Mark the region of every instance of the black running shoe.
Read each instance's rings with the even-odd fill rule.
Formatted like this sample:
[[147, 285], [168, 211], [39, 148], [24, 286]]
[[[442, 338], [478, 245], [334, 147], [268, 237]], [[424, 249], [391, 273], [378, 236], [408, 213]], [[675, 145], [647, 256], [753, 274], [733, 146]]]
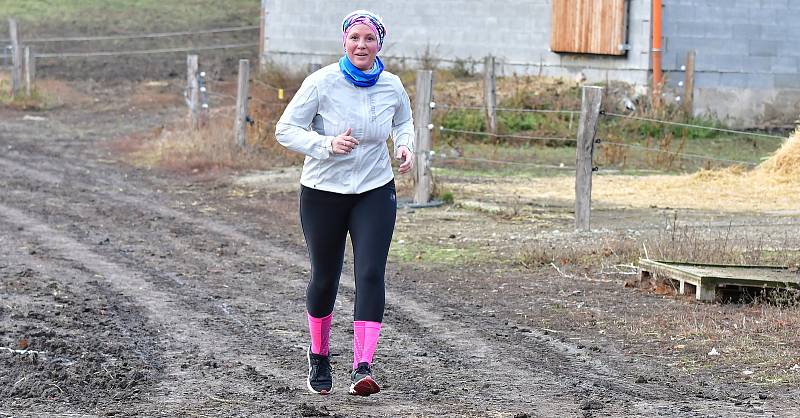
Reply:
[[357, 369], [352, 372], [351, 377], [352, 383], [348, 392], [353, 395], [366, 396], [379, 392], [380, 388], [373, 378], [370, 365], [366, 361], [358, 364]]
[[310, 347], [307, 350], [307, 355], [309, 368], [307, 382], [307, 387], [311, 392], [324, 395], [330, 394], [332, 391], [332, 370], [328, 356], [319, 355], [311, 352]]

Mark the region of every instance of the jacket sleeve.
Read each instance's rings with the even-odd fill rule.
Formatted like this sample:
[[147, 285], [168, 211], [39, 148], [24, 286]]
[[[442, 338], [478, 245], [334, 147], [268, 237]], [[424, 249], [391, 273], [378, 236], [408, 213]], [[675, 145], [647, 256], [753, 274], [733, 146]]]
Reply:
[[415, 134], [410, 100], [406, 91], [398, 80], [397, 90], [400, 97], [399, 103], [394, 115], [392, 125], [392, 135], [395, 155], [400, 146], [406, 146], [410, 151], [414, 152], [414, 144]]
[[275, 135], [278, 142], [289, 149], [323, 161], [331, 156], [331, 142], [334, 137], [321, 135], [311, 129], [311, 124], [319, 109], [319, 101], [318, 88], [314, 82], [306, 79], [298, 91], [294, 96], [283, 113], [275, 128]]

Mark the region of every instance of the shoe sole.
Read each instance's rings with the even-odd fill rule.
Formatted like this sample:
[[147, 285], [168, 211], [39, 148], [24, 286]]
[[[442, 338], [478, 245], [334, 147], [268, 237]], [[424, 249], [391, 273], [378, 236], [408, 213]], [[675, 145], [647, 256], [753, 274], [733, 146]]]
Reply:
[[329, 390], [324, 390], [318, 391], [314, 389], [311, 385], [310, 378], [311, 369], [310, 354], [310, 348], [308, 348], [307, 351], [308, 372], [307, 377], [307, 387], [310, 392], [315, 394], [324, 395], [330, 395], [333, 391], [333, 387]]
[[349, 392], [351, 395], [362, 396], [368, 396], [377, 393], [381, 390], [379, 386], [371, 377], [367, 376], [356, 382], [351, 385]]

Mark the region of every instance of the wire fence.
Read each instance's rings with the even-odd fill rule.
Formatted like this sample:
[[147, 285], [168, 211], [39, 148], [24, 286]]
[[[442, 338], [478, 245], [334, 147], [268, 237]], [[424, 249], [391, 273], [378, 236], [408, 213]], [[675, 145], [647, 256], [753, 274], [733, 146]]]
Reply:
[[[597, 140], [599, 146], [610, 145], [639, 150], [643, 152], [667, 154], [681, 159], [709, 161], [728, 164], [737, 164], [747, 166], [757, 166], [755, 162], [723, 158], [712, 155], [704, 155], [651, 147], [638, 144]], [[601, 112], [602, 115], [619, 118], [623, 118], [652, 123], [658, 123], [666, 125], [708, 130], [766, 139], [779, 140], [786, 140], [783, 136], [706, 126], [696, 124], [679, 122], [607, 112]], [[528, 141], [552, 141], [572, 144], [576, 143], [576, 138], [534, 136], [513, 134], [498, 134], [490, 132], [455, 129], [439, 125], [439, 131], [457, 134], [483, 136], [492, 138]], [[523, 108], [509, 108], [497, 107], [496, 111], [528, 113], [543, 113], [566, 114], [572, 115], [582, 113], [575, 110], [533, 109]], [[484, 106], [456, 105], [448, 105], [436, 104], [433, 110], [445, 110], [456, 109], [484, 111], [488, 109]], [[493, 163], [502, 164], [506, 163], [515, 164], [516, 162], [508, 161], [486, 160]]]
[[[558, 114], [580, 114], [580, 111], [572, 110], [562, 110], [540, 109], [514, 108], [510, 108], [496, 107], [496, 111], [516, 112], [523, 113], [541, 113], [545, 114], [549, 113]], [[486, 106], [474, 106], [452, 105], [437, 105], [437, 108], [446, 109], [453, 109], [476, 110], [486, 111]]]
[[440, 132], [446, 132], [482, 136], [504, 139], [516, 139], [530, 141], [555, 141], [562, 142], [573, 143], [577, 140], [575, 138], [555, 137], [548, 137], [532, 136], [509, 134], [499, 134], [488, 132], [463, 130], [447, 128], [443, 126], [439, 126]]
[[437, 156], [431, 159], [437, 161], [464, 161], [484, 163], [493, 164], [497, 164], [518, 166], [553, 169], [560, 170], [568, 170], [575, 171], [575, 166], [539, 164], [541, 163], [522, 162], [490, 159], [485, 158], [465, 157], [461, 156], [457, 157]]
[[126, 51], [106, 51], [84, 52], [48, 53], [36, 53], [35, 58], [77, 58], [115, 56], [136, 55], [159, 54], [167, 53], [188, 52], [203, 51], [225, 49], [239, 49], [255, 47], [259, 45], [258, 41], [253, 43], [246, 43], [219, 45], [187, 47], [140, 50]]
[[615, 117], [623, 118], [662, 124], [667, 125], [708, 130], [722, 132], [754, 137], [784, 140], [787, 138], [782, 136], [737, 130], [722, 128], [705, 126], [701, 125], [671, 121], [667, 121], [644, 117], [614, 113], [610, 112], [604, 112], [605, 115]]
[[[112, 40], [121, 40], [144, 39], [190, 36], [247, 31], [259, 29], [258, 25], [246, 26], [219, 28], [203, 30], [150, 33], [127, 34], [111, 35], [89, 36], [65, 37], [55, 37], [41, 38], [21, 39], [20, 44], [46, 43], [67, 42], [101, 41]], [[11, 41], [3, 39], [0, 43], [8, 43]]]
[[695, 159], [720, 162], [753, 166], [758, 165], [755, 163], [746, 161], [726, 159], [703, 155], [680, 152], [648, 147], [636, 144], [629, 144], [618, 142], [604, 141], [600, 141], [598, 145], [608, 144], [621, 147], [631, 148], [653, 153], [663, 153], [676, 156], [685, 159]]

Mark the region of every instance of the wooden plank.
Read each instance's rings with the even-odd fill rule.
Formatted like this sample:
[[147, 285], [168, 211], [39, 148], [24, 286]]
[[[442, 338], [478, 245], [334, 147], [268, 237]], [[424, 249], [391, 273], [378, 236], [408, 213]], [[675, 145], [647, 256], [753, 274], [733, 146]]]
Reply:
[[639, 266], [642, 273], [660, 274], [680, 282], [679, 294], [685, 292], [685, 283], [693, 284], [696, 288], [696, 299], [708, 301], [714, 300], [715, 289], [721, 285], [730, 285], [746, 287], [769, 288], [800, 288], [800, 275], [789, 272], [788, 268], [781, 266], [742, 265], [688, 263], [660, 261], [645, 259], [639, 259]]
[[625, 55], [626, 49], [621, 47], [626, 42], [627, 13], [625, 0], [553, 0], [552, 6], [551, 33], [551, 51], [558, 52], [587, 53], [609, 55]]
[[419, 204], [428, 203], [431, 198], [433, 183], [430, 160], [430, 151], [432, 146], [431, 133], [428, 126], [431, 122], [431, 108], [433, 80], [433, 72], [429, 70], [418, 70], [416, 76], [416, 92], [414, 116], [416, 120], [415, 133], [415, 144], [414, 148], [415, 158], [414, 178], [415, 182], [414, 203]]
[[603, 88], [594, 86], [584, 86], [582, 93], [582, 107], [577, 136], [576, 157], [575, 208], [575, 226], [577, 230], [589, 230], [591, 214], [591, 197], [593, 162], [593, 153], [596, 130], [601, 105]]

